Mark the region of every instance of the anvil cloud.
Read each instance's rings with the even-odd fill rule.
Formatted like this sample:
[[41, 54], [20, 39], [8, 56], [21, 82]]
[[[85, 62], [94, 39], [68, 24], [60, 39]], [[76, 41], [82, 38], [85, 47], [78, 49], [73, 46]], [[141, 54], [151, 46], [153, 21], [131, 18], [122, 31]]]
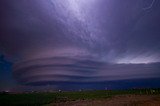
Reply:
[[79, 83], [102, 82], [116, 80], [150, 78], [160, 78], [160, 23], [160, 1], [156, 0], [112, 0], [13, 0], [4, 0], [0, 2], [0, 13], [1, 17], [0, 22], [1, 22], [0, 29], [0, 51], [11, 58], [14, 64], [13, 67], [13, 72], [16, 79], [22, 84], [37, 85], [52, 84], [60, 82], [70, 82]]

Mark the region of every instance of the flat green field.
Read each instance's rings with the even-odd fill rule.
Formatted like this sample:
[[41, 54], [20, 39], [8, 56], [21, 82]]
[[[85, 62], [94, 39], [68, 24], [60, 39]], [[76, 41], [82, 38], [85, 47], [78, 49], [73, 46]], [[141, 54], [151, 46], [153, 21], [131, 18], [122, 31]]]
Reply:
[[48, 104], [53, 103], [57, 103], [69, 101], [84, 100], [92, 100], [96, 99], [96, 100], [105, 98], [109, 98], [118, 95], [126, 95], [130, 94], [141, 95], [159, 95], [160, 93], [160, 89], [133, 89], [131, 90], [101, 90], [87, 91], [83, 91], [65, 92], [51, 92], [45, 93], [47, 92], [32, 93], [14, 94], [0, 94], [0, 106], [18, 106], [16, 105], [25, 106], [36, 106]]

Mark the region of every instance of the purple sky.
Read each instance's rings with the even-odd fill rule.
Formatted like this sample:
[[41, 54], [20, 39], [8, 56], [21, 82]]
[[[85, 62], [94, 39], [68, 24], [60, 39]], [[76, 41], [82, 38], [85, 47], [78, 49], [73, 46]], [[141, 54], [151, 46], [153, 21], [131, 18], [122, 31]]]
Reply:
[[[50, 84], [57, 87], [59, 83], [63, 82], [65, 87], [66, 83], [98, 83], [110, 81], [125, 80], [147, 79], [152, 78], [160, 78], [160, 1], [158, 0], [1, 0], [0, 3], [0, 48], [0, 53], [4, 55], [7, 60], [12, 62], [12, 68], [10, 71], [19, 85], [27, 86], [42, 85], [46, 85]], [[0, 66], [5, 67], [6, 65], [3, 59], [0, 59]], [[1, 68], [1, 73], [5, 72], [3, 68]], [[1, 82], [6, 79], [1, 78]], [[0, 87], [5, 87], [2, 83]], [[11, 80], [11, 76], [7, 79]], [[7, 75], [8, 73], [0, 75]], [[61, 85], [63, 89], [63, 84], [61, 84]]]

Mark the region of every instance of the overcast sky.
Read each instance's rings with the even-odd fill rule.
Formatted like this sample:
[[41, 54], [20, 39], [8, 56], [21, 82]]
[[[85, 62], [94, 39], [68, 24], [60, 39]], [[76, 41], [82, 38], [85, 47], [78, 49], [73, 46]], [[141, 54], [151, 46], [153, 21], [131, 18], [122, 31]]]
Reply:
[[[22, 84], [24, 86], [50, 85], [63, 88], [67, 83], [88, 85], [85, 83], [91, 83], [93, 84], [98, 83], [100, 87], [101, 82], [126, 80], [147, 79], [160, 78], [160, 1], [158, 0], [1, 0], [0, 3], [0, 53], [4, 55], [5, 59], [1, 57], [0, 62], [1, 67], [6, 67], [8, 63], [4, 62], [9, 60], [12, 64], [12, 68], [5, 69], [9, 72], [4, 73], [4, 68], [0, 68], [2, 73], [0, 76], [5, 75], [8, 80], [16, 80], [19, 86]], [[6, 79], [1, 78], [1, 82]], [[1, 87], [5, 86], [1, 83]], [[14, 78], [11, 78], [11, 73]]]

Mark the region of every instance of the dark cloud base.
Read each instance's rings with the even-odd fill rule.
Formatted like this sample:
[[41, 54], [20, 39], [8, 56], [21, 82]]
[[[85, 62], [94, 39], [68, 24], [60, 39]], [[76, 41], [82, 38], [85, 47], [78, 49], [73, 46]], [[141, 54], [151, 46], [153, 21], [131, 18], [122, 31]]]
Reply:
[[[55, 90], [53, 89], [58, 90], [58, 89], [65, 90], [92, 90], [96, 89], [94, 90], [100, 89], [98, 90], [111, 89], [128, 89], [133, 88], [137, 89], [142, 88], [159, 88], [160, 86], [160, 82], [159, 84], [160, 78], [145, 78], [143, 79], [133, 79], [121, 80], [109, 81], [93, 82], [88, 83], [86, 82], [81, 83], [83, 82], [76, 83], [78, 82], [53, 82], [55, 81], [47, 82], [41, 82], [33, 83], [34, 86], [36, 87], [36, 86], [40, 88], [45, 86], [47, 86], [45, 87], [51, 90]], [[32, 90], [34, 90], [34, 87], [29, 84], [28, 86], [27, 84], [28, 88], [33, 87]], [[53, 87], [52, 86], [52, 85], [56, 86], [56, 89]], [[26, 84], [25, 85], [26, 87]]]

